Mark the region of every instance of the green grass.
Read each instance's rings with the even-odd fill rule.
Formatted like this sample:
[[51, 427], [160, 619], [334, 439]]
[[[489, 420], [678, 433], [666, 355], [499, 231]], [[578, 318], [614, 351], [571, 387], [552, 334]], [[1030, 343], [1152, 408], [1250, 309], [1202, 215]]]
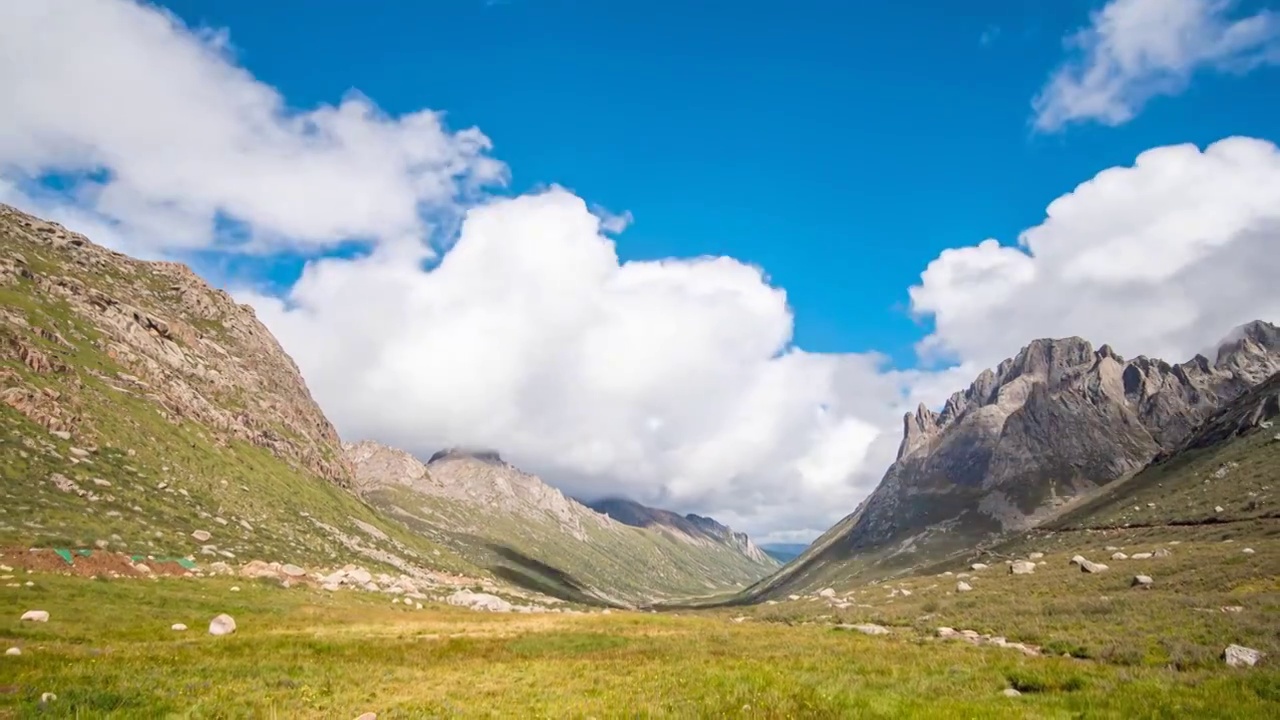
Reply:
[[[1085, 717], [1267, 717], [1280, 699], [1280, 677], [1272, 667], [1233, 672], [1219, 666], [1178, 669], [1056, 657], [1032, 659], [1010, 651], [930, 640], [905, 629], [885, 638], [835, 631], [822, 624], [733, 623], [724, 613], [666, 615], [615, 611], [612, 615], [493, 615], [433, 606], [418, 612], [368, 594], [328, 594], [240, 582], [242, 592], [228, 593], [231, 580], [183, 579], [100, 581], [34, 574], [34, 588], [0, 588], [0, 644], [22, 646], [21, 657], [0, 657], [0, 717], [348, 718], [372, 710], [382, 719], [448, 717], [610, 718]], [[209, 619], [222, 611], [234, 615], [240, 630], [231, 637], [215, 638], [203, 633]], [[35, 606], [52, 613], [48, 624], [18, 623], [17, 612]], [[42, 710], [38, 701], [44, 691], [59, 697]], [[192, 630], [175, 634], [168, 626], [183, 621]], [[1011, 686], [1024, 692], [1018, 699], [1001, 696]]]

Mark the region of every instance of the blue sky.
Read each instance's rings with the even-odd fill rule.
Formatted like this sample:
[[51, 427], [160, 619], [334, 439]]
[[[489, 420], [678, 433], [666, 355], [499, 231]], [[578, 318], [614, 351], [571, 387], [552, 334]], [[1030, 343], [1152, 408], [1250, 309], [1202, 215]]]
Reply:
[[618, 241], [623, 259], [723, 253], [763, 266], [796, 310], [796, 343], [814, 351], [880, 350], [907, 366], [925, 326], [910, 317], [904, 291], [939, 250], [994, 237], [1007, 244], [1042, 219], [1047, 203], [1105, 167], [1129, 163], [1143, 149], [1175, 142], [1206, 144], [1231, 134], [1275, 137], [1280, 107], [1280, 70], [1202, 78], [1179, 97], [1154, 99], [1137, 119], [1120, 127], [1081, 126], [1050, 134], [1031, 131], [1031, 100], [1063, 57], [1063, 39], [1101, 5], [1085, 1], [895, 2], [596, 2], [565, 0], [374, 2], [360, 5], [299, 0], [166, 1], [189, 24], [228, 28], [240, 62], [299, 108], [336, 100], [356, 87], [393, 115], [426, 106], [445, 110], [453, 127], [479, 125], [512, 170], [512, 191], [556, 182], [613, 211], [631, 211], [636, 221]]
[[[313, 395], [345, 440], [374, 439], [426, 457], [448, 445], [491, 447], [576, 497], [618, 496], [712, 517], [767, 540], [809, 540], [858, 505], [896, 456], [904, 411], [934, 406], [1034, 338], [1077, 335], [1122, 353], [1179, 361], [1212, 349], [1235, 326], [1257, 318], [1280, 321], [1280, 127], [1280, 0], [1098, 0], [954, 2], [595, 2], [560, 0], [393, 2], [174, 0], [161, 8], [136, 0], [0, 1], [0, 200], [63, 223], [100, 243], [140, 256], [181, 260], [252, 308], [297, 363]], [[626, 230], [601, 228], [609, 213], [633, 217]]]

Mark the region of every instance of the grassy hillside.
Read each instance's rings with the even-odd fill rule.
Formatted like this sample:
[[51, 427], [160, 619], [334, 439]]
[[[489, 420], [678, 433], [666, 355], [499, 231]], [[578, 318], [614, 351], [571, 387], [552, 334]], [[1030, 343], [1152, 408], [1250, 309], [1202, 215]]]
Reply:
[[[0, 492], [0, 546], [103, 547], [128, 553], [245, 561], [256, 558], [309, 565], [339, 566], [347, 562], [470, 573], [478, 570], [448, 549], [378, 515], [340, 485], [340, 465], [324, 441], [323, 419], [296, 378], [302, 397], [290, 397], [284, 382], [271, 382], [281, 394], [246, 390], [246, 384], [292, 368], [286, 356], [273, 356], [274, 341], [258, 345], [265, 355], [255, 366], [238, 365], [216, 354], [259, 331], [247, 310], [209, 289], [182, 285], [189, 273], [170, 265], [137, 262], [91, 245], [59, 228], [10, 212], [0, 214]], [[241, 325], [233, 329], [196, 311], [212, 308]], [[128, 299], [131, 315], [108, 307], [105, 298]], [[165, 301], [172, 288], [183, 288], [197, 300]], [[208, 541], [195, 540], [193, 530], [211, 533]]]
[[754, 561], [728, 546], [711, 542], [689, 543], [663, 532], [632, 527], [616, 522], [583, 525], [584, 538], [569, 533], [552, 517], [535, 513], [516, 515], [486, 510], [453, 499], [423, 494], [399, 486], [369, 491], [364, 497], [388, 516], [400, 520], [420, 534], [455, 550], [458, 554], [514, 584], [570, 600], [588, 601], [594, 598], [608, 602], [631, 604], [721, 593], [743, 587], [768, 571], [768, 566]]

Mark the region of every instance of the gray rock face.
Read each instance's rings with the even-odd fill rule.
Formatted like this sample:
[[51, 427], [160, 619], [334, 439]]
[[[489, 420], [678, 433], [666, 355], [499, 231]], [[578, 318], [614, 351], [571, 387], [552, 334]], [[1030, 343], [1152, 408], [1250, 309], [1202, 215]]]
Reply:
[[[1126, 361], [1106, 345], [1096, 350], [1082, 338], [1036, 340], [996, 368], [983, 371], [966, 390], [953, 394], [938, 413], [923, 405], [904, 418], [904, 434], [896, 459], [875, 491], [854, 511], [815, 543], [807, 559], [770, 584], [769, 589], [787, 587], [787, 578], [808, 576], [817, 565], [837, 564], [851, 557], [872, 557], [885, 568], [907, 566], [929, 556], [930, 543], [945, 535], [947, 544], [975, 543], [996, 533], [1030, 528], [1082, 494], [1142, 468], [1161, 453], [1179, 448], [1197, 427], [1225, 405], [1280, 372], [1280, 328], [1258, 320], [1234, 331], [1212, 360], [1200, 355], [1179, 365], [1142, 356]], [[1264, 397], [1257, 408], [1228, 427], [1255, 426], [1275, 413]]]

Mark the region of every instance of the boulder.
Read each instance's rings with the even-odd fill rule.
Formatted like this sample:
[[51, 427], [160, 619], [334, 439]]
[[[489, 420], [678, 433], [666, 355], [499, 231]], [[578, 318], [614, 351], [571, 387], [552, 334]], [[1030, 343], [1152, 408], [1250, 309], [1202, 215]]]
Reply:
[[1254, 666], [1264, 657], [1263, 653], [1257, 650], [1243, 646], [1233, 644], [1226, 647], [1223, 653], [1223, 658], [1226, 664], [1231, 667], [1250, 667]]
[[171, 627], [171, 631], [176, 631], [180, 632], [185, 631], [189, 628], [185, 624], [181, 623], [174, 623]]
[[475, 593], [461, 590], [456, 592], [447, 599], [448, 604], [461, 607], [465, 607], [478, 611], [501, 612], [510, 612], [514, 609], [510, 603], [495, 595], [484, 593]]
[[49, 614], [47, 611], [39, 610], [31, 610], [26, 612], [20, 617], [20, 621], [40, 622], [48, 622], [49, 618]]
[[959, 633], [954, 628], [948, 627], [940, 627], [936, 629], [936, 633], [939, 638], [951, 638], [957, 636]]
[[306, 576], [306, 571], [302, 567], [292, 564], [286, 564], [281, 567], [281, 572], [290, 577], [296, 578]]
[[347, 572], [347, 577], [351, 579], [353, 583], [363, 586], [372, 582], [372, 575], [366, 570], [362, 568], [355, 568]]
[[1029, 560], [1041, 560], [1044, 556], [1044, 552], [1033, 552], [1028, 555]]
[[191, 533], [191, 537], [200, 542], [206, 542], [212, 538], [211, 533], [204, 530], [196, 530]]
[[832, 588], [825, 588], [818, 593], [819, 597], [826, 598], [834, 598], [836, 594], [835, 590]]
[[1131, 587], [1149, 587], [1153, 584], [1153, 580], [1150, 576], [1142, 575], [1135, 575], [1131, 583]]
[[1154, 551], [1153, 556], [1159, 558], [1163, 558], [1170, 557], [1173, 553], [1167, 548], [1160, 548]]
[[966, 582], [961, 581], [956, 584], [956, 592], [968, 592], [972, 590], [972, 586]]
[[1109, 569], [1107, 565], [1086, 560], [1079, 564], [1082, 572], [1087, 573], [1098, 573]]
[[211, 620], [208, 631], [210, 635], [219, 636], [228, 635], [234, 633], [237, 628], [235, 620], [230, 615], [224, 614], [220, 614]]
[[377, 715], [372, 712], [366, 712], [357, 717], [355, 720], [377, 720]]
[[8, 656], [17, 656], [21, 655], [21, 649], [17, 647], [11, 647], [6, 650], [5, 655]]
[[1136, 553], [1131, 556], [1130, 555], [1130, 559], [1139, 560], [1143, 560], [1152, 558], [1154, 554], [1150, 552], [1142, 552], [1140, 553]]
[[1006, 688], [1002, 694], [1006, 697], [1014, 698], [1021, 696], [1021, 692], [1014, 688]]
[[1069, 564], [1073, 564], [1078, 565], [1086, 561], [1084, 557], [1080, 555], [1075, 555], [1070, 559]]
[[842, 625], [838, 627], [863, 633], [869, 635], [886, 635], [890, 633], [889, 629], [879, 625], [867, 623], [868, 624]]
[[1036, 567], [1035, 562], [1018, 560], [1014, 562], [1009, 566], [1011, 574], [1020, 575], [1025, 575], [1034, 573]]
[[987, 569], [990, 567], [986, 564], [978, 562], [980, 563], [974, 563], [969, 567], [973, 571], [979, 571]]
[[1113, 561], [1126, 560], [1129, 556], [1122, 552], [1116, 552], [1110, 556]]
[[1255, 554], [1255, 553], [1254, 549], [1250, 548], [1243, 548], [1242, 553], [1246, 555], [1251, 555]]

